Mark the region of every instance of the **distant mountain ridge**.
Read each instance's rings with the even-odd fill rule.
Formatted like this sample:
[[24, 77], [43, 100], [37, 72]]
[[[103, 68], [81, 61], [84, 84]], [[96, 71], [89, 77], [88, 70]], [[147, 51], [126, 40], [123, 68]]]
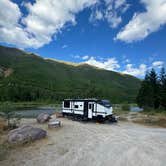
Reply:
[[[51, 101], [61, 100], [65, 98], [86, 98], [95, 97], [106, 98], [110, 100], [115, 103], [124, 102], [135, 102], [135, 98], [137, 94], [140, 87], [141, 80], [132, 76], [118, 73], [113, 71], [109, 71], [85, 64], [78, 64], [67, 62], [49, 59], [45, 59], [32, 53], [28, 53], [19, 49], [0, 46], [0, 100], [24, 101], [45, 100], [53, 100]], [[6, 76], [5, 71], [8, 71]]]

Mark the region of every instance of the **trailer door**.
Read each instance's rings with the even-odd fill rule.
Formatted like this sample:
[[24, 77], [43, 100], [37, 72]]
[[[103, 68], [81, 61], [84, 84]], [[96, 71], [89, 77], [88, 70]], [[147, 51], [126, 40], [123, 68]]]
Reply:
[[88, 118], [88, 102], [86, 100], [84, 103], [84, 117], [87, 118]]
[[91, 102], [89, 102], [88, 105], [88, 118], [91, 119], [92, 119], [93, 112], [94, 106], [95, 105]]

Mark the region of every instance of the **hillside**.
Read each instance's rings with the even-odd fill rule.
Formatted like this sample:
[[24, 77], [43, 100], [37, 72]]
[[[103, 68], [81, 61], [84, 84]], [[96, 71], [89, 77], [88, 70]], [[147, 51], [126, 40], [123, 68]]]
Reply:
[[116, 72], [99, 69], [95, 67], [86, 64], [76, 65], [71, 64], [58, 61], [49, 60], [44, 59], [31, 53], [27, 53], [21, 50], [15, 48], [11, 48], [0, 46], [0, 100], [24, 101], [45, 100], [53, 100], [51, 101], [62, 100], [63, 98], [78, 97], [97, 97], [110, 99], [113, 103], [126, 102], [134, 102], [141, 82], [140, 80], [132, 76], [128, 75], [123, 75]]

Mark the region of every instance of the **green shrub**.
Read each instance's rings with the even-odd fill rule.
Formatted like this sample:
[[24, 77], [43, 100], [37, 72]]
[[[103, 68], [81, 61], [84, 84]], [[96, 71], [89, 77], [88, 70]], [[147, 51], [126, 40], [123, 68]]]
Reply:
[[128, 104], [123, 104], [121, 108], [122, 108], [122, 110], [126, 111], [130, 111], [130, 105]]

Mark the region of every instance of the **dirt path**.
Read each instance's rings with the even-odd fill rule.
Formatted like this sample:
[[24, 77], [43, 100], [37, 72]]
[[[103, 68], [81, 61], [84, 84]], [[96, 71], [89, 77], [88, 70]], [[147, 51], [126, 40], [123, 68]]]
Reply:
[[[117, 124], [98, 124], [90, 122], [86, 123], [75, 122], [70, 120], [64, 119], [60, 119], [63, 124], [63, 128], [56, 130], [48, 130], [48, 138], [23, 147], [11, 150], [8, 159], [1, 162], [0, 161], [0, 165], [7, 166], [75, 166], [108, 166], [112, 165], [117, 166], [165, 166], [166, 162], [166, 129], [158, 128], [147, 127], [127, 122], [120, 122]], [[43, 128], [47, 128], [47, 125], [40, 125], [36, 124], [35, 119], [27, 122], [39, 126]]]

